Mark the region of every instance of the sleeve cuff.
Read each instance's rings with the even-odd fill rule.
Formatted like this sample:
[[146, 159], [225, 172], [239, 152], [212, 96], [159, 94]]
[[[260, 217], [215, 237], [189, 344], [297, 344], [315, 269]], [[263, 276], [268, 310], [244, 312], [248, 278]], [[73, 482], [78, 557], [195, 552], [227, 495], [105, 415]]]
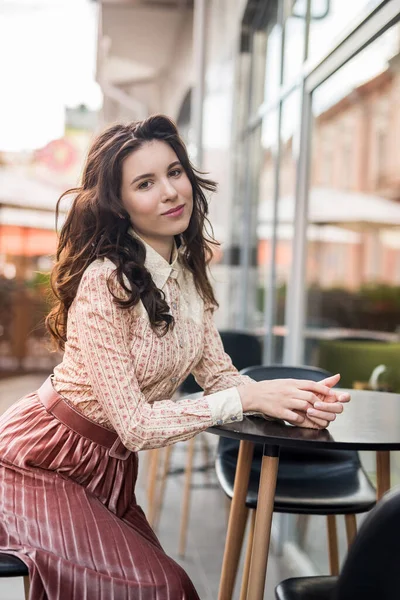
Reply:
[[235, 386], [204, 397], [208, 402], [210, 409], [213, 425], [221, 425], [237, 421], [241, 421], [243, 418], [243, 413], [240, 395]]

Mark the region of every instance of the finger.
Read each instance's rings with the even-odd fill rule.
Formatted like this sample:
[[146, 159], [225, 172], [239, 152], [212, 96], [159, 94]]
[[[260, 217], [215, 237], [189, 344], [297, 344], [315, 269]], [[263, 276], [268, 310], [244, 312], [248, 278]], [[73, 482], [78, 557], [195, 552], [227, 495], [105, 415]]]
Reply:
[[335, 395], [328, 398], [326, 397], [322, 398], [321, 396], [320, 400], [331, 403], [332, 402], [348, 403], [350, 401], [351, 397], [349, 393], [345, 392], [346, 393], [340, 392], [335, 392]]
[[289, 406], [292, 408], [298, 408], [301, 410], [305, 410], [309, 407], [306, 405], [314, 405], [316, 402], [321, 401], [321, 398], [312, 392], [308, 391], [295, 389], [293, 392], [293, 398], [288, 401], [291, 402], [301, 402], [304, 406]]
[[340, 374], [336, 374], [334, 375], [324, 379], [319, 382], [320, 383], [329, 387], [333, 387], [335, 385], [340, 381], [341, 376]]
[[333, 413], [340, 414], [343, 412], [343, 407], [342, 403], [338, 402], [332, 403], [328, 403], [319, 401], [314, 404], [314, 409]]
[[299, 424], [297, 424], [297, 426], [310, 428], [317, 429], [324, 429], [328, 427], [329, 423], [328, 421], [319, 419], [317, 418], [313, 418], [307, 415], [303, 423]]
[[311, 391], [316, 394], [321, 394], [325, 396], [330, 396], [335, 395], [335, 391], [331, 390], [331, 388], [325, 385], [320, 382], [316, 382], [307, 380], [299, 380], [295, 382], [298, 388], [299, 389], [304, 390]]
[[294, 425], [298, 425], [305, 421], [305, 413], [298, 413], [289, 409], [285, 409], [284, 408], [283, 413], [281, 418], [286, 421]]
[[331, 412], [327, 411], [317, 410], [313, 408], [311, 408], [307, 410], [307, 414], [311, 417], [315, 417], [329, 421], [334, 421], [336, 418], [336, 413]]
[[351, 396], [350, 393], [345, 392], [345, 393], [338, 394], [336, 395], [339, 402], [343, 403], [347, 403], [351, 400]]
[[329, 424], [329, 422], [325, 420], [312, 417], [308, 415], [308, 420], [316, 424], [318, 428], [323, 429], [327, 428]]

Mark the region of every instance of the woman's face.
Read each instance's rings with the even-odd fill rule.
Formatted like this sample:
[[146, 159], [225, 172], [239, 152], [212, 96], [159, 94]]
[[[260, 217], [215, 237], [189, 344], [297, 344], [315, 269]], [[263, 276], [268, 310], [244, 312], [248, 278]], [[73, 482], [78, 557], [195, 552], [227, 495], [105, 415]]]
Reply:
[[160, 248], [171, 247], [174, 235], [184, 232], [188, 227], [193, 208], [193, 197], [191, 184], [176, 154], [169, 144], [163, 141], [155, 140], [146, 143], [139, 149], [132, 152], [123, 162], [121, 196], [123, 205], [129, 214], [134, 229], [139, 236], [161, 253]]

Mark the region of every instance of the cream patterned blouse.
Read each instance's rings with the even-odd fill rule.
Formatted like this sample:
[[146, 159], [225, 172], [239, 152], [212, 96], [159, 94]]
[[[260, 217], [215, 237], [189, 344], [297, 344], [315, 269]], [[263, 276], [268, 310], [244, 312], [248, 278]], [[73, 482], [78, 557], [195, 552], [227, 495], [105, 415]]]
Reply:
[[[171, 265], [150, 246], [144, 242], [146, 250], [145, 265], [158, 288], [162, 289], [175, 321], [175, 327], [162, 337], [158, 337], [151, 328], [146, 310], [141, 302], [132, 309], [122, 309], [115, 304], [107, 286], [107, 279], [116, 267], [109, 259], [94, 261], [85, 271], [68, 314], [67, 339], [63, 361], [55, 368], [53, 381], [55, 389], [88, 418], [117, 432], [123, 444], [132, 451], [160, 447], [187, 439], [213, 425], [232, 422], [243, 418], [241, 401], [236, 386], [253, 381], [238, 373], [223, 348], [219, 334], [213, 322], [212, 309], [206, 308], [194, 285], [192, 274], [183, 267], [180, 257], [180, 251], [175, 248]], [[196, 400], [173, 398], [177, 389], [191, 371], [206, 395]], [[114, 293], [121, 297], [127, 294], [112, 276], [110, 285]]]

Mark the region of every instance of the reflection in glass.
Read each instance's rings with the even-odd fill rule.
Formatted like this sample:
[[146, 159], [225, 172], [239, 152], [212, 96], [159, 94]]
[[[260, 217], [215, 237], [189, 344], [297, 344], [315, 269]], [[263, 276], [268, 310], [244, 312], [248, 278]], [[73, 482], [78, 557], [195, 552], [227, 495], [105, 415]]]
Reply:
[[[258, 253], [260, 301], [265, 303], [266, 311], [270, 310], [270, 303], [272, 302], [273, 344], [271, 362], [277, 363], [282, 362], [285, 331], [286, 291], [289, 278], [292, 259], [293, 224], [294, 214], [294, 197], [295, 193], [300, 101], [300, 92], [297, 88], [283, 101], [279, 144], [277, 128], [278, 122], [278, 112], [274, 111], [267, 115], [263, 123], [262, 137], [263, 157], [260, 174], [260, 181], [258, 241]], [[276, 218], [277, 222], [275, 246], [273, 236], [275, 197], [278, 198]], [[273, 279], [270, 275], [272, 252], [275, 254]], [[275, 170], [277, 163], [279, 167], [278, 177]]]
[[[307, 270], [308, 298], [306, 361], [343, 372], [343, 386], [352, 386], [355, 380], [367, 382], [375, 365], [379, 364], [379, 347], [375, 348], [372, 364], [363, 357], [359, 365], [352, 363], [350, 371], [335, 362], [335, 339], [346, 337], [364, 341], [359, 356], [367, 349], [366, 340], [397, 341], [400, 320], [400, 154], [396, 140], [400, 131], [400, 80], [399, 27], [395, 25], [320, 86], [313, 95], [313, 114], [311, 182], [309, 196], [308, 254]], [[384, 378], [389, 389], [398, 386], [387, 367]]]
[[266, 104], [271, 103], [278, 98], [280, 81], [281, 43], [282, 38], [281, 27], [279, 24], [275, 24], [270, 30], [268, 35], [266, 57], [265, 81], [264, 94], [264, 100]]
[[291, 10], [285, 21], [285, 35], [284, 54], [283, 77], [284, 83], [291, 81], [299, 73], [304, 59], [305, 45], [306, 10], [303, 14], [294, 15], [294, 12], [298, 3], [297, 1]]
[[[351, 0], [351, 2], [346, 2], [343, 0], [311, 0], [310, 40], [309, 45], [308, 57], [312, 59], [320, 59], [336, 46], [345, 32], [353, 29], [358, 19], [366, 15], [380, 4], [382, 0]], [[305, 14], [305, 2], [301, 2], [296, 2], [294, 9], [295, 14]]]

